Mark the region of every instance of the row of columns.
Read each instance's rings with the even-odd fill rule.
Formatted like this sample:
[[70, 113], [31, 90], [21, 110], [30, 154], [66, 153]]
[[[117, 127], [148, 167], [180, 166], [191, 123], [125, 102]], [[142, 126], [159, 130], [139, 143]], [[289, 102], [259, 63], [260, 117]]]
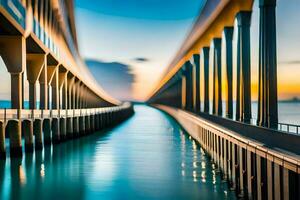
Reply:
[[67, 117], [38, 118], [34, 119], [17, 119], [9, 120], [6, 122], [0, 121], [0, 159], [6, 159], [6, 145], [5, 138], [9, 137], [10, 145], [9, 143], [10, 155], [12, 157], [21, 157], [23, 153], [22, 150], [22, 137], [24, 137], [25, 145], [25, 153], [31, 153], [35, 150], [43, 150], [44, 145], [57, 144], [64, 141], [86, 135], [117, 124], [130, 117], [134, 113], [132, 105], [116, 107], [114, 109], [108, 109], [100, 113], [88, 114], [83, 114], [79, 116]]
[[[260, 0], [259, 4], [260, 8], [259, 53], [259, 79], [258, 110], [257, 125], [273, 128], [277, 128], [278, 121], [277, 76], [276, 33], [276, 16], [275, 12], [276, 4], [276, 0]], [[198, 113], [202, 111], [209, 113], [209, 107], [210, 103], [209, 94], [210, 86], [209, 75], [210, 47], [206, 46], [201, 49], [202, 54], [194, 54], [191, 59], [185, 62], [178, 74], [182, 74], [178, 80], [181, 84], [181, 108]], [[236, 14], [237, 28], [237, 40], [236, 93], [236, 108], [235, 119], [242, 122], [250, 123], [252, 117], [251, 102], [251, 56], [250, 41], [251, 11], [241, 11]], [[213, 72], [213, 80], [212, 85], [213, 95], [212, 114], [222, 116], [224, 112], [222, 108], [222, 85], [224, 80], [222, 80], [222, 38], [213, 38], [212, 42]], [[224, 29], [225, 59], [226, 73], [225, 73], [227, 89], [225, 92], [227, 97], [226, 104], [225, 116], [229, 118], [234, 118], [233, 113], [233, 36], [234, 28], [227, 25]], [[200, 57], [203, 57], [204, 109], [201, 108], [200, 95], [200, 85], [202, 81], [200, 81]], [[167, 88], [160, 91], [149, 101], [159, 103], [159, 98], [156, 96], [163, 96]]]
[[[93, 92], [82, 82], [65, 69], [62, 65], [56, 63], [47, 64], [48, 55], [44, 54], [34, 54], [25, 52], [25, 39], [21, 36], [0, 36], [0, 54], [4, 62], [11, 77], [11, 108], [16, 109], [22, 109], [24, 105], [24, 81], [28, 81], [29, 87], [29, 109], [37, 109], [37, 83], [40, 82], [40, 109], [46, 110], [50, 108], [55, 109], [68, 109], [89, 108], [110, 105]], [[25, 69], [26, 71], [27, 80], [24, 80]]]

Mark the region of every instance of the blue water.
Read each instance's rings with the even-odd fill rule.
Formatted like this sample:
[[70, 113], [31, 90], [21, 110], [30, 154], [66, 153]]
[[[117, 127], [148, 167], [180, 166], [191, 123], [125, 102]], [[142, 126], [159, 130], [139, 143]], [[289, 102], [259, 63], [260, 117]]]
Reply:
[[[284, 123], [299, 125], [300, 125], [300, 102], [279, 102], [278, 105], [279, 122]], [[256, 119], [257, 117], [257, 102], [253, 102], [252, 105], [252, 115], [253, 119]], [[0, 100], [0, 109], [3, 108], [10, 108], [10, 101]], [[29, 107], [29, 102], [25, 101], [27, 102], [24, 102], [24, 107], [28, 109]], [[223, 103], [223, 108], [224, 118], [225, 116], [225, 103]], [[39, 102], [37, 102], [37, 108], [39, 108]], [[211, 106], [210, 111], [212, 114], [212, 108]], [[234, 114], [235, 112], [235, 104], [234, 106]], [[202, 107], [203, 109], [203, 104]]]
[[214, 165], [203, 151], [181, 128], [174, 120], [159, 110], [141, 105], [136, 105], [134, 116], [116, 127], [105, 132], [98, 132], [92, 135], [50, 147], [45, 148], [42, 152], [24, 156], [22, 160], [8, 159], [0, 164], [0, 199], [14, 198], [19, 199], [235, 199], [234, 191], [229, 191], [226, 182], [221, 181], [220, 175]]

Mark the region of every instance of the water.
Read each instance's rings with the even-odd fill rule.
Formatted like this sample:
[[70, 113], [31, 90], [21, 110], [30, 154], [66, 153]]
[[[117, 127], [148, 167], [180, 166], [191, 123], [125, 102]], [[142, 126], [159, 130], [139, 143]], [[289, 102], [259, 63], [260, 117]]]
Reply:
[[59, 199], [189, 199], [235, 199], [234, 192], [228, 190], [227, 182], [222, 182], [219, 173], [203, 151], [181, 128], [174, 120], [159, 110], [141, 105], [136, 105], [134, 116], [117, 127], [106, 132], [99, 132], [95, 134], [48, 148], [37, 154], [24, 156], [22, 160], [7, 159], [5, 163], [0, 163], [0, 199], [8, 199], [9, 197], [25, 199]]
[[[300, 102], [279, 102], [278, 104], [278, 108], [279, 122], [284, 123], [299, 125], [300, 125]], [[257, 102], [252, 102], [252, 115], [253, 119], [257, 119]], [[3, 108], [10, 108], [10, 101], [4, 100], [0, 100], [0, 109]], [[30, 102], [26, 101], [24, 103], [24, 107], [28, 109], [29, 107], [29, 103]], [[226, 107], [225, 103], [223, 103], [223, 112], [225, 118], [225, 113]], [[210, 113], [212, 113], [212, 103], [211, 101], [210, 108]], [[235, 102], [234, 104], [234, 117], [235, 115]], [[39, 108], [39, 102], [37, 102], [37, 108]], [[202, 102], [202, 104], [202, 109], [204, 106]]]

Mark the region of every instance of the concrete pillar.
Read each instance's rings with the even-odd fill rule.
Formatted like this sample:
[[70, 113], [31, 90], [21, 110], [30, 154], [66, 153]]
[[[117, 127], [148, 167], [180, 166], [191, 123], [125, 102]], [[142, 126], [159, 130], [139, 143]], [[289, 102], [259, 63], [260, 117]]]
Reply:
[[5, 125], [3, 121], [0, 121], [0, 159], [6, 159], [6, 152], [5, 137]]
[[73, 121], [72, 117], [68, 117], [67, 120], [67, 138], [69, 139], [73, 138]]
[[278, 124], [278, 108], [277, 85], [277, 65], [276, 28], [276, 0], [259, 0], [260, 16], [260, 26], [259, 49], [259, 81], [258, 104], [258, 114], [257, 118], [259, 126], [264, 126], [272, 128], [277, 128]]
[[33, 151], [34, 146], [33, 141], [33, 122], [30, 120], [24, 120], [22, 123], [22, 130], [24, 135], [25, 141], [25, 152], [28, 153], [32, 153]]
[[[185, 74], [184, 69], [182, 69], [183, 73], [182, 71], [181, 84], [181, 107], [182, 109], [186, 109], [186, 78]], [[103, 113], [103, 116], [105, 116], [105, 113]]]
[[7, 130], [9, 135], [10, 141], [10, 156], [13, 157], [22, 157], [22, 149], [21, 132], [21, 121], [19, 120], [10, 120], [7, 125]]
[[21, 109], [23, 105], [23, 100], [22, 96], [23, 92], [22, 78], [22, 74], [24, 71], [26, 64], [26, 45], [25, 38], [22, 36], [0, 36], [0, 54], [6, 66], [8, 71], [11, 75], [11, 107], [14, 109]]
[[42, 150], [43, 148], [43, 120], [41, 119], [35, 119], [34, 124], [33, 122], [33, 127], [35, 138], [35, 149], [38, 150]]
[[95, 114], [94, 117], [95, 131], [98, 131], [99, 129], [99, 121], [98, 114]]
[[203, 51], [204, 67], [204, 112], [208, 113], [209, 111], [209, 51], [210, 51], [209, 47], [204, 47], [202, 51]]
[[226, 116], [229, 118], [233, 118], [233, 66], [233, 50], [232, 46], [233, 36], [233, 27], [226, 27], [224, 28], [225, 44], [225, 62], [226, 72], [227, 92], [226, 111]]
[[[52, 82], [55, 75], [56, 78], [57, 66], [55, 65], [47, 65], [47, 96], [48, 100], [47, 105], [48, 109], [52, 108], [52, 104], [53, 94], [50, 98], [50, 88], [52, 91]], [[54, 80], [55, 82], [57, 81], [55, 80]], [[51, 102], [51, 106], [50, 103], [50, 101]], [[51, 85], [51, 89], [50, 87]], [[51, 101], [50, 100], [51, 97]]]
[[76, 92], [75, 95], [76, 93], [75, 98], [75, 108], [78, 109], [79, 109], [79, 103], [80, 89], [81, 81], [80, 80], [76, 83], [76, 87], [75, 90], [76, 88]]
[[73, 108], [72, 104], [73, 102], [73, 91], [75, 79], [75, 77], [71, 77], [70, 79], [69, 77], [68, 84], [68, 109], [72, 109]]
[[43, 124], [44, 140], [44, 144], [46, 145], [50, 145], [51, 143], [51, 123], [50, 119], [45, 119], [43, 120]]
[[73, 137], [78, 137], [80, 133], [80, 117], [73, 117]]
[[90, 130], [92, 134], [95, 130], [95, 116], [96, 115], [92, 114], [90, 116]]
[[45, 62], [42, 69], [41, 73], [39, 77], [40, 91], [40, 109], [44, 109], [47, 110], [48, 108], [48, 91], [47, 74], [47, 59], [45, 59]]
[[87, 115], [85, 117], [85, 134], [86, 134], [91, 132], [91, 128], [90, 117], [91, 116]]
[[85, 125], [86, 125], [85, 121], [85, 117], [84, 116], [80, 116], [79, 119], [79, 133], [80, 135], [84, 135], [86, 131]]
[[60, 118], [59, 120], [60, 126], [59, 124], [60, 132], [60, 139], [61, 141], [65, 141], [66, 139], [66, 119], [64, 118]]
[[194, 54], [193, 57], [193, 59], [195, 67], [195, 82], [194, 80], [195, 84], [195, 105], [194, 109], [195, 107], [195, 112], [200, 112], [200, 105], [201, 107], [200, 102], [200, 55], [198, 54]]
[[222, 116], [222, 78], [221, 67], [222, 69], [221, 62], [221, 39], [219, 38], [214, 38], [213, 40], [214, 52], [214, 56], [213, 65], [214, 69], [213, 74], [213, 114], [218, 114], [216, 115]]
[[185, 63], [185, 67], [186, 83], [186, 108], [188, 111], [192, 111], [193, 109], [193, 67], [189, 60]]
[[27, 79], [29, 83], [29, 108], [32, 109], [36, 109], [36, 103], [37, 105], [36, 96], [36, 83], [42, 71], [46, 58], [45, 54], [27, 54], [26, 59], [27, 68], [26, 66], [27, 75]]
[[58, 67], [57, 67], [54, 72], [53, 77], [51, 82], [52, 92], [52, 109], [59, 109], [59, 82], [58, 71]]
[[[68, 101], [67, 96], [67, 73], [69, 72], [65, 71], [60, 71], [59, 74], [59, 95], [60, 93], [59, 101], [59, 105], [60, 103], [59, 108], [62, 109], [66, 109], [67, 107], [67, 99]], [[65, 70], [62, 67], [60, 68], [63, 70]]]
[[52, 125], [51, 123], [52, 127], [51, 127], [52, 129], [52, 143], [56, 144], [60, 142], [60, 125], [59, 118], [53, 118], [52, 121]]
[[14, 73], [16, 74], [11, 73], [11, 108], [16, 109], [21, 109], [23, 106], [22, 92], [23, 92], [22, 78], [22, 74], [20, 73]]
[[251, 15], [251, 11], [241, 11], [236, 16], [238, 24], [238, 50], [239, 54], [237, 60], [239, 68], [240, 66], [239, 74], [237, 74], [238, 79], [239, 83], [237, 91], [240, 91], [240, 95], [239, 104], [240, 115], [238, 120], [248, 123], [250, 123], [251, 117], [251, 78], [250, 59], [251, 61], [250, 54], [250, 33]]

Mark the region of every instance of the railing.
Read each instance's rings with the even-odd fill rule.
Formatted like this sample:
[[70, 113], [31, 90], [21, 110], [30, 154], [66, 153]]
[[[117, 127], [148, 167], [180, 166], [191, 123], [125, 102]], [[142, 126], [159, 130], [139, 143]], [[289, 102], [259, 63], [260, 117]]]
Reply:
[[19, 110], [15, 109], [0, 109], [0, 120], [5, 122], [6, 121], [15, 119], [19, 119], [23, 120], [27, 119], [46, 118], [59, 118], [78, 117], [92, 114], [96, 114], [110, 112], [118, 111], [127, 108], [128, 108], [132, 105], [129, 103], [125, 103], [119, 106], [107, 107], [98, 108], [80, 109], [71, 109], [65, 110], [67, 109], [53, 110], [37, 110], [23, 109]]
[[291, 124], [285, 123], [278, 123], [278, 130], [289, 133], [300, 134], [300, 125]]

